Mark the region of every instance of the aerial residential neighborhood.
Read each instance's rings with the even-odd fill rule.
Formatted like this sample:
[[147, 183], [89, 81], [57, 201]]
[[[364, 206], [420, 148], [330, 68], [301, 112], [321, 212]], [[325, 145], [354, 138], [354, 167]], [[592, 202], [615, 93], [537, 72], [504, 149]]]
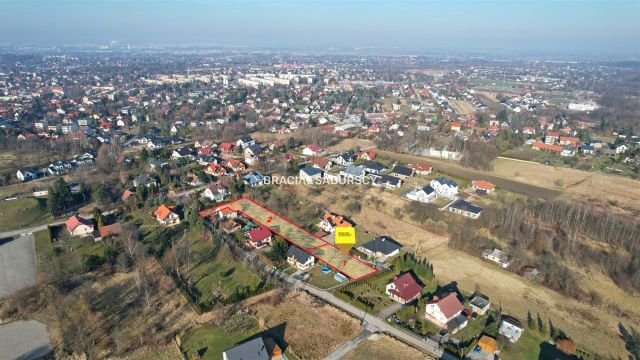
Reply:
[[386, 359], [557, 360], [640, 359], [640, 311], [636, 300], [640, 285], [640, 98], [637, 7], [631, 2], [588, 2], [577, 12], [573, 1], [531, 5], [525, 2], [338, 2], [64, 2], [4, 2], [0, 12], [0, 359], [360, 360]]

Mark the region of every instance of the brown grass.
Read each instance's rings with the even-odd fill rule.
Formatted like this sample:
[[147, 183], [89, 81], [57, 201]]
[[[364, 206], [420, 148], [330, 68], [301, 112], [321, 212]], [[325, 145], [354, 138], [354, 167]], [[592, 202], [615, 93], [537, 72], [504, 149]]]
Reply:
[[634, 305], [638, 300], [625, 293], [603, 276], [594, 276], [591, 280], [584, 278], [579, 281], [581, 285], [596, 289], [610, 303], [624, 309], [631, 318], [623, 319], [606, 305], [600, 306], [592, 306], [567, 297], [531, 282], [517, 275], [501, 269], [494, 265], [460, 251], [453, 250], [443, 246], [423, 253], [434, 266], [436, 277], [441, 284], [455, 281], [460, 288], [468, 292], [472, 291], [478, 283], [482, 292], [490, 297], [494, 306], [501, 306], [504, 311], [526, 321], [527, 311], [531, 311], [535, 319], [538, 312], [546, 323], [550, 317], [556, 328], [561, 329], [586, 348], [599, 354], [623, 357], [627, 356], [623, 342], [618, 335], [618, 323], [622, 321], [626, 325], [630, 323], [636, 327], [640, 326], [640, 315]]
[[362, 341], [350, 352], [342, 359], [347, 360], [368, 360], [379, 359], [396, 360], [419, 359], [436, 359], [428, 355], [391, 337], [384, 335], [379, 335]]
[[290, 350], [299, 357], [305, 359], [322, 359], [359, 333], [361, 329], [357, 320], [338, 310], [328, 305], [316, 302], [311, 296], [303, 292], [297, 292], [286, 296], [282, 301], [265, 301], [255, 306], [259, 322], [270, 328], [285, 324], [284, 341], [290, 346]]

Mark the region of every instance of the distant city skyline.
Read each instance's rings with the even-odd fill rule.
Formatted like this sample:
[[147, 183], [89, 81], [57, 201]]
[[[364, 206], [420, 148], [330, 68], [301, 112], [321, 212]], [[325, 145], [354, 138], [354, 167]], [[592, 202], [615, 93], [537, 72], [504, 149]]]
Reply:
[[85, 43], [106, 44], [115, 39], [123, 44], [194, 44], [215, 43], [229, 45], [315, 49], [372, 47], [376, 48], [425, 50], [434, 49], [449, 49], [453, 51], [505, 51], [640, 56], [640, 0], [597, 0], [573, 1], [561, 0], [433, 1], [399, 0], [395, 1], [333, 0], [283, 0], [277, 1], [255, 0], [187, 1], [115, 0], [0, 0], [0, 43], [31, 44], [50, 46]]

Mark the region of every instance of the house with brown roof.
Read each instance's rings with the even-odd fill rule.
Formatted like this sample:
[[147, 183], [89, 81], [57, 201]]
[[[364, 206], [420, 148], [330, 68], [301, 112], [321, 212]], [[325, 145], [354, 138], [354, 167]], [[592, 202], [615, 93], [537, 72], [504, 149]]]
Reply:
[[313, 167], [323, 170], [327, 170], [332, 167], [332, 162], [328, 158], [322, 157], [316, 157], [311, 163]]
[[418, 163], [416, 164], [409, 164], [409, 167], [413, 169], [416, 174], [425, 175], [429, 175], [432, 171], [432, 167], [430, 164], [426, 163]]
[[122, 228], [120, 223], [116, 223], [112, 224], [99, 227], [98, 228], [94, 233], [94, 240], [97, 241], [102, 240], [108, 237], [112, 236], [116, 236], [122, 233]]
[[175, 207], [169, 207], [161, 204], [153, 214], [154, 218], [162, 225], [167, 226], [171, 226], [176, 225], [180, 223], [180, 219], [179, 215], [175, 211]]
[[445, 292], [433, 297], [426, 305], [425, 318], [436, 325], [442, 328], [447, 328], [449, 323], [459, 316], [465, 316], [461, 314], [464, 309], [462, 303], [459, 301], [455, 292]]
[[65, 225], [70, 235], [75, 236], [82, 236], [80, 237], [88, 236], [92, 234], [94, 230], [94, 226], [93, 221], [83, 218], [77, 215], [72, 215], [66, 222], [65, 220]]
[[422, 292], [423, 288], [415, 279], [409, 271], [399, 276], [395, 276], [391, 282], [386, 285], [386, 294], [392, 299], [402, 304], [406, 304], [414, 300], [419, 298]]

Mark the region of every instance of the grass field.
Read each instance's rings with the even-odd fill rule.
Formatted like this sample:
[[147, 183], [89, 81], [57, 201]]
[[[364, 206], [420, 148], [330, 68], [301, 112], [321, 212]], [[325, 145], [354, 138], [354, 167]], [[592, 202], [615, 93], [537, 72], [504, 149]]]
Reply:
[[501, 350], [500, 357], [501, 359], [510, 360], [536, 360], [540, 359], [561, 360], [574, 360], [577, 358], [565, 355], [556, 350], [554, 345], [548, 343], [546, 337], [541, 334], [536, 330], [532, 330], [527, 328], [523, 334], [517, 342], [509, 345]]
[[[333, 268], [338, 270], [353, 279], [359, 278], [375, 272], [376, 270], [356, 259], [342, 252], [337, 248], [301, 229], [279, 215], [245, 198], [240, 199], [222, 206], [240, 211], [260, 224], [268, 227], [274, 232], [281, 235], [290, 242], [308, 251]], [[203, 212], [204, 217], [209, 212]]]
[[6, 231], [44, 224], [51, 220], [49, 213], [47, 211], [45, 199], [23, 198], [25, 199], [20, 199], [0, 202], [0, 229]]
[[225, 297], [228, 297], [237, 291], [242, 287], [248, 286], [253, 289], [259, 285], [260, 281], [259, 277], [243, 267], [241, 263], [235, 260], [227, 250], [223, 248], [214, 256], [204, 261], [189, 272], [192, 280], [201, 294], [199, 302], [205, 304], [211, 302], [214, 293], [223, 293]]
[[38, 273], [42, 273], [47, 272], [50, 268], [50, 263], [55, 255], [54, 254], [49, 230], [45, 230], [34, 233], [35, 248], [36, 252], [37, 269]]
[[430, 356], [389, 336], [383, 335], [374, 335], [365, 340], [360, 343], [342, 359], [347, 360], [370, 360], [379, 359], [396, 360], [419, 359], [435, 359], [435, 357]]
[[235, 332], [227, 333], [222, 326], [204, 326], [187, 331], [181, 338], [183, 352], [187, 355], [188, 359], [195, 359], [197, 354], [204, 360], [218, 360], [222, 358], [222, 353], [228, 349], [259, 332], [258, 322], [253, 319], [253, 326], [249, 329]]
[[283, 298], [273, 298], [251, 307], [256, 310], [259, 321], [271, 329], [277, 328], [283, 335], [283, 340], [289, 347], [290, 351], [300, 358], [311, 360], [322, 359], [361, 331], [359, 322], [337, 309], [315, 300], [309, 295], [303, 292], [290, 294]]
[[312, 277], [307, 281], [309, 284], [321, 289], [326, 289], [330, 288], [339, 284], [339, 282], [334, 279], [334, 272], [332, 271], [326, 274], [322, 273], [321, 268], [322, 270], [322, 265], [317, 265], [306, 272]]

